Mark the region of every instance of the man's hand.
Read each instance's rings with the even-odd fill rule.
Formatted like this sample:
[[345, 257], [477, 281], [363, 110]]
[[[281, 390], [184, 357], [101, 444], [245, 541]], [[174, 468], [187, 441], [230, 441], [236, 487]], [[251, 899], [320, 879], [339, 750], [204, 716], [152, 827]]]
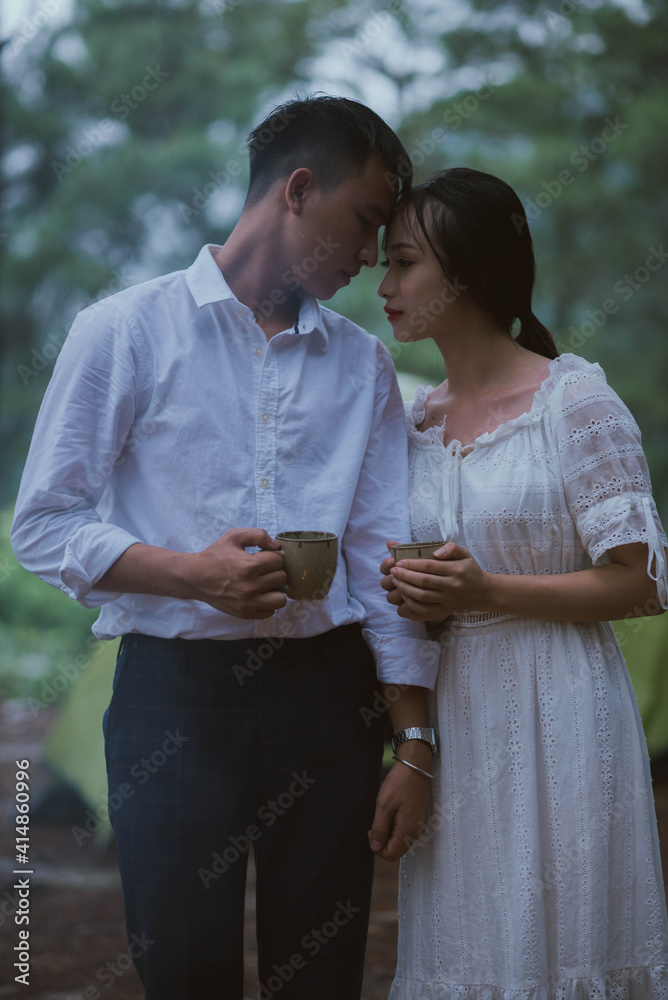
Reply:
[[[380, 788], [372, 827], [369, 833], [370, 847], [377, 855], [387, 861], [396, 861], [406, 852], [424, 829], [427, 820], [430, 779], [399, 762], [395, 762]], [[428, 757], [422, 756], [414, 761], [425, 770], [430, 770], [431, 752], [424, 743]], [[407, 745], [403, 745], [398, 753], [408, 759]]]
[[[113, 592], [143, 594], [187, 600], [198, 600], [235, 617], [246, 619], [266, 619], [287, 603], [287, 597], [277, 589], [287, 581], [281, 556], [275, 551], [281, 545], [262, 529], [250, 528], [236, 528], [227, 532], [204, 550], [196, 553], [187, 553], [149, 545], [139, 542], [129, 546], [96, 583], [100, 589]], [[245, 547], [259, 547], [261, 552], [251, 554], [245, 553]]]
[[[220, 611], [242, 619], [267, 619], [287, 603], [287, 597], [277, 589], [288, 581], [281, 556], [273, 550], [280, 548], [280, 542], [271, 538], [264, 529], [236, 528], [227, 532], [205, 549], [188, 557], [183, 579], [191, 591], [190, 598], [203, 601]], [[245, 547], [259, 547], [263, 551], [251, 554], [245, 552]]]

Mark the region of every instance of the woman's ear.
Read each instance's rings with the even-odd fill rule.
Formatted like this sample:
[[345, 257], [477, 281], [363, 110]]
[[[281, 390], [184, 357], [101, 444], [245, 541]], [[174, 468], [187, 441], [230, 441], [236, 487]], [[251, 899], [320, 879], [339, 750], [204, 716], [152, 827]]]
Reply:
[[305, 199], [316, 190], [316, 185], [312, 171], [304, 167], [296, 170], [289, 176], [285, 189], [285, 198], [289, 208], [293, 214], [300, 214]]

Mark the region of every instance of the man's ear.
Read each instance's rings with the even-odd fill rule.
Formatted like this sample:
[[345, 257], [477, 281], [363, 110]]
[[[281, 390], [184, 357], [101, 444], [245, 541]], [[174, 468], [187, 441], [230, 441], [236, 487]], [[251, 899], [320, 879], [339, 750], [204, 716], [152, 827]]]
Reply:
[[286, 183], [285, 192], [285, 198], [289, 208], [293, 214], [300, 214], [303, 207], [303, 203], [305, 198], [314, 193], [317, 187], [313, 174], [310, 169], [304, 167], [298, 169], [293, 172]]

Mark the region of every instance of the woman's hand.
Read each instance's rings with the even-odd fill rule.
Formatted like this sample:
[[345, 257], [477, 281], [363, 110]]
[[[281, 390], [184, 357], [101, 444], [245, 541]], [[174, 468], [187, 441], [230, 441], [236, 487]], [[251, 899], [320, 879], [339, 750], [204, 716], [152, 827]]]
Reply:
[[482, 570], [467, 549], [454, 543], [444, 545], [431, 560], [385, 560], [380, 569], [386, 573], [381, 584], [387, 592], [387, 601], [396, 606], [401, 617], [428, 623], [441, 622], [454, 612], [493, 612], [555, 621], [588, 622], [608, 621], [663, 613], [656, 582], [647, 572], [648, 546], [638, 542], [608, 549], [609, 564], [571, 572], [547, 574], [491, 573]]
[[[381, 587], [388, 592], [387, 602], [397, 605], [402, 604], [402, 598], [400, 593], [396, 588], [396, 584], [394, 578], [390, 575], [392, 569], [397, 563], [391, 555], [381, 562], [380, 568], [381, 576]], [[388, 540], [386, 545], [391, 554], [391, 546], [399, 543], [392, 540]]]
[[453, 612], [484, 611], [488, 602], [491, 589], [491, 576], [483, 571], [467, 549], [450, 541], [436, 552], [434, 558], [429, 560], [403, 560], [396, 564], [391, 560], [385, 560], [381, 566], [381, 572], [387, 567], [381, 586], [388, 592], [387, 601], [397, 606], [399, 615], [412, 620], [429, 622], [441, 621]]

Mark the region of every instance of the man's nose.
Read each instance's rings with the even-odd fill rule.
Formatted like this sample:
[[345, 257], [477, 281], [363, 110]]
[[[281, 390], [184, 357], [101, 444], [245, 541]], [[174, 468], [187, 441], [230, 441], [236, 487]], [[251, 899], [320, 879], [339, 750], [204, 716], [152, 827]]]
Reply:
[[375, 267], [378, 260], [378, 250], [377, 239], [372, 243], [368, 244], [358, 252], [357, 258], [364, 264], [370, 267]]

